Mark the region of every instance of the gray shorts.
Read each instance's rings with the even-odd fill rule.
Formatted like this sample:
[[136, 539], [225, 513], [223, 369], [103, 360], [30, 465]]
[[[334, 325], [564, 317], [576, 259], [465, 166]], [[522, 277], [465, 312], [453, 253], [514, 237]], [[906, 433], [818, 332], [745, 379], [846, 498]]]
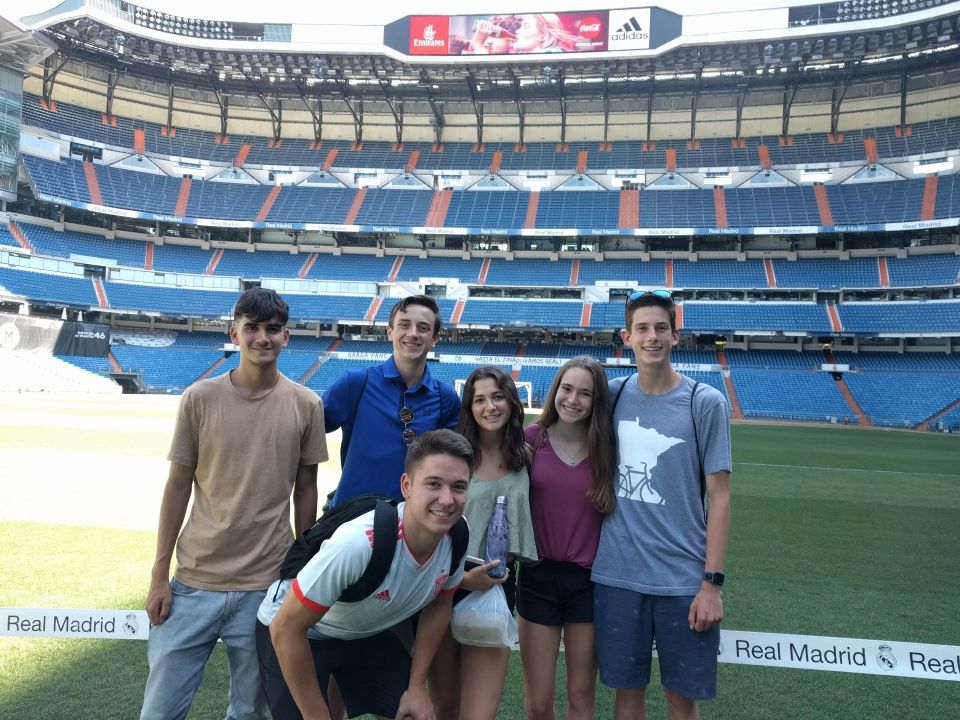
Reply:
[[643, 687], [649, 684], [653, 649], [657, 651], [662, 685], [688, 699], [702, 700], [716, 697], [717, 659], [719, 648], [720, 628], [718, 623], [705, 632], [696, 632], [688, 627], [688, 613], [694, 596], [655, 596], [597, 583], [594, 587], [594, 626], [601, 681], [609, 687], [625, 689]]

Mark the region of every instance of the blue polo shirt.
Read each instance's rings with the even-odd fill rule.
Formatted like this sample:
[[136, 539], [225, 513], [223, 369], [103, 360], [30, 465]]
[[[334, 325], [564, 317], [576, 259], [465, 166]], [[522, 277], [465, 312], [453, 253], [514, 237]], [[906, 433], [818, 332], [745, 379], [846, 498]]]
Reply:
[[359, 494], [374, 493], [401, 498], [400, 478], [403, 473], [407, 447], [403, 440], [404, 425], [400, 420], [400, 409], [406, 407], [412, 409], [414, 417], [410, 425], [418, 435], [430, 430], [456, 427], [459, 418], [460, 398], [452, 386], [434, 379], [427, 366], [419, 384], [407, 388], [392, 356], [380, 366], [349, 371], [336, 380], [323, 397], [325, 424], [327, 433], [342, 427], [344, 438], [341, 451], [342, 474], [333, 502], [334, 506]]

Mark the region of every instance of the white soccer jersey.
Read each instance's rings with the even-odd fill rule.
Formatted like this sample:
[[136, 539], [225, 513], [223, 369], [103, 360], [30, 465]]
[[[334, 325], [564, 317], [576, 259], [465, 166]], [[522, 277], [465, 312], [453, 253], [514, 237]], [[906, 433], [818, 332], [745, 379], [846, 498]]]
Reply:
[[323, 616], [308, 632], [308, 636], [322, 638], [353, 639], [377, 634], [410, 617], [427, 605], [439, 594], [451, 594], [458, 588], [463, 576], [462, 561], [453, 577], [449, 576], [453, 542], [449, 535], [444, 537], [431, 557], [421, 566], [413, 556], [404, 541], [402, 520], [405, 502], [398, 505], [398, 532], [393, 561], [384, 581], [370, 597], [355, 603], [336, 602], [343, 590], [359, 578], [371, 558], [373, 538], [373, 511], [340, 526], [293, 580], [277, 581], [270, 587], [258, 613], [258, 619], [267, 626], [271, 623], [287, 593], [291, 591], [304, 606]]

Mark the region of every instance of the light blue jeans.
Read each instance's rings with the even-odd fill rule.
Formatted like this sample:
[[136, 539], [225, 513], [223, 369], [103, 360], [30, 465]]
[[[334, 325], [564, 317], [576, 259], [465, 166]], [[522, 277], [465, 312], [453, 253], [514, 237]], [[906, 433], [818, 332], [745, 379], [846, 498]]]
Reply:
[[226, 715], [227, 720], [265, 720], [266, 704], [261, 687], [255, 636], [256, 614], [266, 591], [209, 591], [186, 586], [173, 578], [171, 582], [172, 595], [171, 612], [164, 623], [151, 627], [147, 650], [149, 673], [145, 689], [141, 720], [181, 720], [186, 717], [196, 692], [202, 682], [205, 665], [218, 640], [222, 640], [227, 649], [230, 674], [229, 704]]

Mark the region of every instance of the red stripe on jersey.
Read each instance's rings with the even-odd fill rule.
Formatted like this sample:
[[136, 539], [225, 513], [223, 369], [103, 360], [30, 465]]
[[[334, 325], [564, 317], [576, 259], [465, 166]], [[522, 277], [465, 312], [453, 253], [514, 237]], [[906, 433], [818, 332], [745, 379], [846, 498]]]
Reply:
[[459, 583], [456, 587], [448, 589], [444, 589], [438, 594], [442, 596], [452, 595], [461, 587]]
[[324, 606], [317, 603], [308, 598], [302, 591], [298, 583], [297, 578], [293, 580], [292, 589], [296, 597], [303, 606], [309, 610], [322, 616], [329, 610], [329, 607]]
[[373, 547], [374, 543], [374, 531], [373, 529], [369, 529], [365, 531], [366, 536], [371, 547]]

